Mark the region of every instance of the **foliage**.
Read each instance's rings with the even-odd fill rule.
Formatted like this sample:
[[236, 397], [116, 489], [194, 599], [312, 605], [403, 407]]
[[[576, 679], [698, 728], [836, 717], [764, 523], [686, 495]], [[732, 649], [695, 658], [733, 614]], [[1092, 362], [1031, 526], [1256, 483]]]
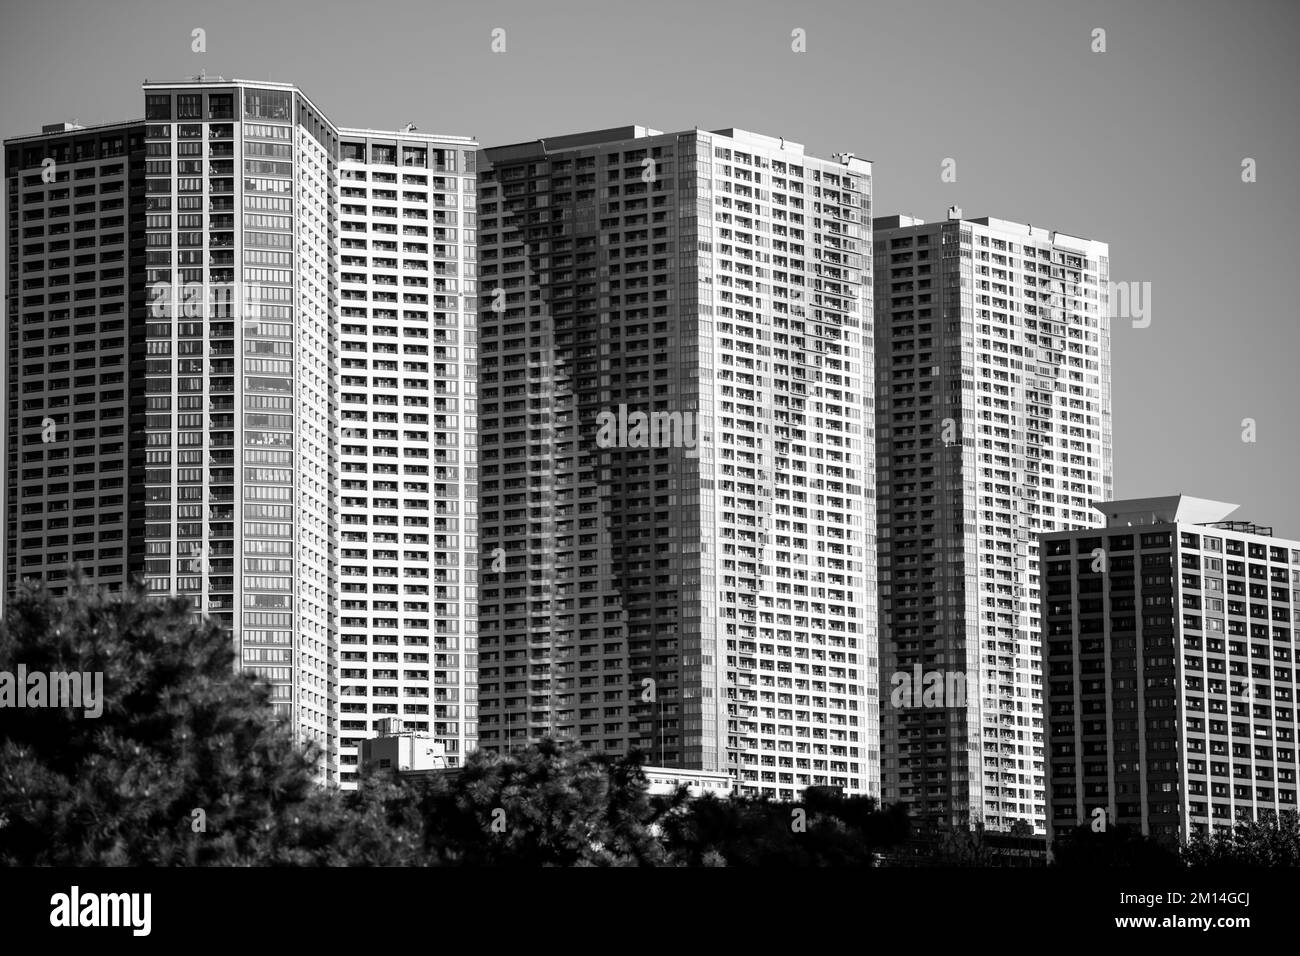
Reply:
[[479, 750], [470, 755], [463, 770], [454, 776], [434, 775], [412, 786], [424, 825], [424, 847], [429, 863], [480, 866], [568, 866], [665, 865], [671, 861], [651, 831], [658, 818], [683, 802], [683, 794], [662, 802], [649, 798], [639, 756], [620, 760], [583, 752], [546, 738], [538, 744], [502, 758]]
[[77, 585], [59, 598], [37, 585], [19, 588], [0, 623], [0, 671], [59, 672], [103, 673], [103, 712], [95, 719], [72, 707], [5, 710], [0, 731], [0, 863], [36, 865], [158, 865], [271, 862], [289, 851], [285, 841], [295, 821], [319, 800], [314, 787], [316, 752], [296, 746], [287, 729], [273, 718], [266, 690], [236, 671], [230, 637], [212, 622], [196, 623], [184, 599], [149, 600], [138, 588], [118, 596]]
[[709, 794], [693, 801], [685, 812], [670, 815], [665, 824], [665, 841], [673, 854], [689, 865], [778, 866], [872, 866], [877, 852], [905, 840], [909, 831], [906, 815], [900, 805], [882, 811], [875, 799], [868, 797], [843, 797], [814, 790], [805, 791], [803, 804], [789, 804], [752, 797], [715, 798]]
[[1167, 868], [1179, 866], [1178, 852], [1126, 825], [1113, 825], [1100, 832], [1094, 832], [1088, 824], [1058, 834], [1051, 848], [1055, 865], [1074, 868], [1121, 867], [1156, 868]]
[[475, 751], [455, 773], [395, 777], [387, 772], [364, 773], [357, 789], [346, 792], [318, 785], [320, 751], [295, 742], [288, 727], [276, 717], [266, 688], [238, 670], [230, 635], [212, 621], [198, 621], [183, 598], [151, 599], [138, 586], [121, 594], [104, 593], [77, 581], [62, 597], [34, 584], [21, 587], [0, 622], [0, 671], [103, 673], [103, 711], [95, 718], [72, 706], [5, 709], [0, 732], [0, 865], [293, 865], [610, 866], [719, 865], [872, 865], [877, 851], [907, 838], [908, 822], [901, 806], [882, 811], [873, 799], [809, 790], [798, 806], [751, 798], [689, 800], [684, 788], [668, 796], [650, 796], [640, 754], [615, 759], [546, 740], [505, 757]]
[[1300, 867], [1300, 815], [1295, 811], [1284, 811], [1278, 814], [1269, 812], [1261, 813], [1258, 819], [1252, 819], [1246, 814], [1241, 815], [1230, 831], [1216, 834], [1199, 833], [1192, 838], [1183, 852], [1183, 860], [1192, 867]]

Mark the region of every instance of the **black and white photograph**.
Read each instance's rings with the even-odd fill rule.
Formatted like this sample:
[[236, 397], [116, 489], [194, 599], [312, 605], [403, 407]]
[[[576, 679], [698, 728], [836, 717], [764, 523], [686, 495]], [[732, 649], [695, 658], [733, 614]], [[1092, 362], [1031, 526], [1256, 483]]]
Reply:
[[1253, 930], [1284, 940], [1300, 882], [1300, 420], [1297, 416], [1300, 6], [1286, 0], [6, 0], [0, 12], [4, 339], [0, 623], [0, 915], [15, 939], [79, 945], [417, 942], [430, 930], [472, 942], [614, 946], [586, 913], [648, 947], [776, 942], [969, 946], [980, 936], [1025, 945], [1247, 944]]

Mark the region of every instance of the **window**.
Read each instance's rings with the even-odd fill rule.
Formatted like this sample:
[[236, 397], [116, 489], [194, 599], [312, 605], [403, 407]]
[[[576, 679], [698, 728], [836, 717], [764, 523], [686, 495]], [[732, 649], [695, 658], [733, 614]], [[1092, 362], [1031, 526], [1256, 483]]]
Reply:
[[284, 91], [262, 90], [251, 90], [245, 90], [245, 118], [273, 119], [287, 121], [291, 118], [291, 105], [290, 94]]
[[210, 94], [209, 99], [209, 118], [214, 119], [233, 119], [233, 94]]
[[253, 123], [245, 123], [243, 128], [246, 141], [251, 138], [266, 139], [274, 139], [288, 141], [292, 139], [290, 130], [284, 127]]
[[166, 94], [146, 94], [146, 119], [153, 120], [171, 120], [171, 97]]
[[177, 119], [202, 119], [202, 94], [178, 94], [177, 99]]

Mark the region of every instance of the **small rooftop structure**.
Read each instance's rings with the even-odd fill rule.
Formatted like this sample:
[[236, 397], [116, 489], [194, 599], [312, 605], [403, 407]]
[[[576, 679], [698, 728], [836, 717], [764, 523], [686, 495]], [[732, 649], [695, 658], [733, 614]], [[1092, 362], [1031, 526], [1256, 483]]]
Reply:
[[1260, 536], [1274, 537], [1274, 530], [1272, 526], [1258, 525], [1251, 521], [1220, 521], [1207, 523], [1207, 527]]
[[667, 795], [675, 791], [678, 786], [685, 786], [689, 795], [694, 798], [710, 793], [717, 797], [730, 797], [735, 789], [735, 782], [728, 773], [724, 772], [684, 769], [655, 766], [642, 767], [647, 783], [647, 792], [651, 795]]
[[1105, 515], [1108, 527], [1138, 526], [1166, 523], [1209, 524], [1223, 521], [1238, 508], [1237, 504], [1199, 498], [1182, 494], [1177, 495], [1099, 502], [1093, 502], [1093, 508]]
[[361, 741], [360, 763], [364, 766], [372, 766], [401, 773], [424, 773], [449, 769], [445, 747], [429, 733], [403, 730], [397, 720], [389, 718], [379, 722], [377, 736]]

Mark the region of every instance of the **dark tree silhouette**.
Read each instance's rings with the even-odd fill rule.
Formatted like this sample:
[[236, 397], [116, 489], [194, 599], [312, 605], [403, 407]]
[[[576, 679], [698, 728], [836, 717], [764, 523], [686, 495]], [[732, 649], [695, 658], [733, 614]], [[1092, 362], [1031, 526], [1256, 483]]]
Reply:
[[1264, 812], [1257, 821], [1243, 814], [1228, 833], [1214, 834], [1199, 833], [1190, 840], [1183, 853], [1183, 859], [1190, 867], [1300, 867], [1300, 816], [1294, 811], [1284, 811], [1279, 814]]
[[505, 757], [476, 752], [456, 772], [398, 776], [389, 771], [364, 772], [357, 790], [344, 792], [318, 784], [318, 751], [295, 742], [288, 727], [276, 718], [265, 687], [237, 669], [230, 635], [214, 622], [198, 623], [183, 598], [150, 599], [139, 587], [111, 595], [76, 581], [65, 597], [36, 586], [21, 587], [0, 623], [0, 671], [103, 673], [103, 715], [92, 719], [79, 709], [52, 707], [5, 710], [0, 726], [0, 865], [448, 865], [455, 866], [872, 865], [877, 851], [906, 839], [910, 827], [901, 806], [882, 811], [874, 800], [809, 790], [800, 805], [752, 799], [689, 799], [684, 788], [668, 796], [650, 796], [640, 754], [613, 759], [547, 740]]
[[298, 746], [272, 710], [266, 689], [236, 670], [231, 637], [214, 622], [195, 623], [185, 599], [150, 600], [139, 587], [114, 596], [74, 581], [66, 596], [55, 596], [41, 586], [20, 587], [0, 623], [0, 671], [102, 672], [103, 714], [94, 719], [73, 708], [14, 709], [4, 713], [0, 734], [0, 861], [9, 865], [166, 865], [312, 863], [338, 862], [354, 851], [361, 862], [388, 862], [403, 854], [364, 829], [377, 822], [375, 808], [360, 806], [368, 795], [350, 796], [350, 814], [336, 796], [315, 787], [316, 751]]
[[690, 802], [681, 812], [669, 814], [664, 824], [665, 840], [670, 851], [689, 865], [774, 866], [872, 866], [877, 853], [906, 839], [909, 829], [904, 809], [898, 805], [882, 811], [872, 797], [844, 797], [807, 790], [802, 804], [782, 803], [758, 798], [738, 797], [722, 800], [707, 795]]
[[1180, 864], [1177, 851], [1126, 825], [1114, 825], [1101, 832], [1094, 832], [1089, 825], [1081, 825], [1071, 830], [1059, 833], [1051, 847], [1055, 866], [1077, 868], [1122, 867], [1158, 868], [1177, 868]]
[[412, 785], [424, 824], [424, 848], [432, 863], [480, 866], [568, 866], [667, 865], [672, 862], [654, 833], [656, 821], [683, 804], [684, 794], [653, 801], [648, 795], [640, 755], [618, 760], [584, 752], [546, 738], [538, 744], [504, 757], [480, 751], [471, 754], [462, 770], [456, 775], [434, 775]]

